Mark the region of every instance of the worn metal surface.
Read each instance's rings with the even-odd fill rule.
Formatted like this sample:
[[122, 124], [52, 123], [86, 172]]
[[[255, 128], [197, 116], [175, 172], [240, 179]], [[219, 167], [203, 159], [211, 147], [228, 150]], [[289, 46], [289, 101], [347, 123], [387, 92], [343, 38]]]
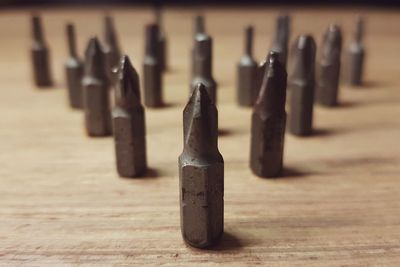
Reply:
[[290, 35], [290, 17], [287, 15], [281, 15], [277, 17], [276, 22], [275, 36], [270, 50], [275, 52], [278, 54], [278, 58], [282, 65], [285, 69], [287, 64], [288, 46]]
[[364, 27], [364, 21], [362, 17], [359, 17], [357, 21], [356, 28], [354, 35], [354, 39], [348, 48], [347, 55], [348, 57], [347, 68], [348, 84], [356, 86], [362, 85], [363, 68], [365, 55], [365, 51], [363, 43]]

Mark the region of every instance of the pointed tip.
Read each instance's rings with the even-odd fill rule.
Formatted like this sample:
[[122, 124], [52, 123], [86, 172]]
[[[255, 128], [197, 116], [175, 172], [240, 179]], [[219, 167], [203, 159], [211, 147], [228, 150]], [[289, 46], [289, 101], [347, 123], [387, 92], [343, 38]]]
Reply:
[[212, 104], [212, 102], [209, 96], [205, 85], [201, 83], [198, 83], [194, 88], [191, 98], [195, 104], [199, 103], [202, 105], [208, 105]]
[[119, 84], [116, 89], [116, 105], [120, 107], [128, 109], [132, 109], [137, 107], [141, 107], [140, 93], [139, 82], [139, 78], [137, 72], [133, 66], [128, 56], [123, 54], [120, 61], [119, 74]]
[[89, 43], [87, 49], [87, 54], [91, 54], [92, 55], [97, 54], [103, 51], [102, 50], [99, 40], [96, 36], [89, 38]]
[[296, 48], [299, 50], [313, 49], [311, 48], [316, 45], [315, 44], [313, 37], [310, 35], [300, 35], [297, 40], [296, 43]]

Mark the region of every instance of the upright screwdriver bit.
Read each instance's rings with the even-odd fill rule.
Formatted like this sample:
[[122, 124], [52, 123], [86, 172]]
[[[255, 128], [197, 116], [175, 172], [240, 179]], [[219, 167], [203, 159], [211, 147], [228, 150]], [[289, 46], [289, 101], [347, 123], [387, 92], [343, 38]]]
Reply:
[[276, 27], [275, 38], [274, 38], [272, 46], [270, 50], [275, 52], [278, 54], [278, 58], [282, 65], [282, 66], [286, 68], [288, 51], [288, 45], [290, 34], [290, 17], [287, 15], [279, 15], [276, 21]]
[[292, 134], [300, 136], [312, 135], [313, 106], [314, 102], [315, 80], [315, 60], [316, 46], [313, 37], [309, 35], [300, 35], [298, 38], [293, 49], [293, 71], [289, 77], [288, 88], [289, 86], [291, 91], [290, 104], [289, 129]]
[[159, 29], [156, 24], [150, 24], [146, 26], [146, 37], [145, 54], [143, 66], [144, 82], [144, 102], [147, 107], [159, 107], [163, 106], [162, 89], [162, 71], [158, 54], [158, 47]]
[[204, 17], [202, 15], [198, 15], [195, 17], [194, 28], [194, 36], [195, 38], [197, 34], [198, 35], [205, 34], [205, 24]]
[[115, 80], [118, 67], [121, 56], [121, 54], [113, 21], [112, 17], [108, 16], [104, 16], [104, 46], [103, 48], [106, 58], [107, 69], [110, 82]]
[[33, 40], [31, 48], [31, 55], [33, 71], [33, 75], [36, 86], [41, 87], [47, 87], [52, 86], [53, 82], [51, 77], [51, 73], [49, 60], [50, 56], [50, 52], [47, 45], [45, 41], [40, 16], [34, 15], [31, 20], [32, 26], [32, 34]]
[[217, 84], [212, 76], [212, 38], [207, 35], [196, 35], [194, 48], [193, 51], [193, 66], [194, 68], [193, 73], [193, 77], [191, 85], [191, 90], [192, 92], [198, 83], [202, 83], [205, 87], [212, 102], [216, 105], [217, 97], [216, 92], [217, 88]]
[[221, 237], [223, 233], [224, 209], [223, 197], [224, 191], [224, 162], [217, 145], [218, 130], [217, 109], [208, 96], [205, 86], [199, 83], [195, 88], [191, 97], [183, 112], [184, 138], [184, 148], [182, 153], [179, 158], [180, 194], [180, 205], [181, 227], [182, 235], [185, 241], [192, 246], [199, 248], [209, 247], [215, 244]]
[[113, 117], [114, 135], [116, 154], [117, 171], [121, 177], [137, 177], [143, 175], [147, 169], [145, 126], [145, 116], [144, 109], [141, 103], [140, 94], [139, 77], [126, 54], [121, 60], [118, 76], [117, 85], [115, 91], [115, 107], [113, 110]]
[[331, 24], [328, 29], [324, 36], [323, 41], [321, 48], [321, 54], [319, 62], [319, 68], [317, 82], [317, 89], [316, 96], [317, 100], [321, 105], [328, 106], [336, 106], [338, 102], [338, 91], [340, 68], [341, 63], [340, 62], [342, 42], [341, 30], [339, 26]]
[[251, 137], [250, 167], [255, 174], [261, 177], [270, 178], [279, 176], [282, 172], [283, 158], [284, 139], [286, 116], [285, 108], [286, 94], [286, 85], [287, 75], [285, 70], [279, 61], [278, 54], [274, 52], [270, 52], [268, 63], [259, 95], [254, 107], [252, 116]]
[[69, 103], [72, 108], [83, 109], [83, 102], [82, 79], [84, 71], [84, 67], [83, 63], [79, 58], [77, 53], [76, 44], [75, 32], [75, 28], [73, 24], [69, 23], [66, 27], [66, 32], [68, 43], [69, 53], [69, 57], [65, 63], [65, 67], [67, 82], [68, 91], [69, 99]]
[[363, 42], [364, 26], [364, 22], [363, 18], [359, 17], [357, 21], [355, 34], [354, 40], [350, 45], [348, 49], [348, 82], [349, 84], [357, 86], [362, 84], [362, 78], [364, 61], [365, 53]]
[[85, 56], [85, 74], [82, 81], [84, 101], [86, 131], [89, 136], [107, 136], [111, 135], [111, 119], [108, 88], [109, 88], [109, 82], [107, 78], [106, 68], [106, 64], [103, 52], [97, 38], [94, 37], [90, 39]]
[[158, 41], [159, 49], [158, 47], [159, 58], [160, 64], [162, 71], [166, 71], [168, 66], [167, 63], [167, 41], [165, 33], [163, 29], [162, 16], [162, 12], [161, 7], [156, 7], [155, 9], [155, 13], [156, 23], [159, 29]]
[[253, 106], [254, 103], [257, 96], [257, 64], [252, 55], [253, 43], [253, 26], [248, 26], [245, 30], [245, 53], [240, 60], [238, 67], [238, 76], [237, 101], [240, 106]]

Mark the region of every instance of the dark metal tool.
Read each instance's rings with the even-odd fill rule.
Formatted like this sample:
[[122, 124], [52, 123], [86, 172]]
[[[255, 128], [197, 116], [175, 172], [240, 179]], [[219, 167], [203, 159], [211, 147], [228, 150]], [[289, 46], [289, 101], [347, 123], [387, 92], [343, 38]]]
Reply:
[[240, 60], [238, 66], [238, 73], [237, 96], [237, 101], [240, 106], [253, 106], [256, 99], [258, 90], [257, 87], [257, 62], [253, 58], [252, 54], [253, 46], [253, 26], [248, 26], [245, 30], [245, 53]]
[[115, 90], [115, 106], [112, 113], [113, 117], [113, 125], [116, 155], [117, 171], [121, 177], [138, 177], [144, 174], [147, 170], [146, 147], [145, 120], [145, 114], [144, 109], [141, 103], [139, 77], [136, 71], [129, 60], [128, 56], [123, 56], [120, 63], [117, 84]]
[[288, 49], [288, 45], [290, 34], [290, 17], [287, 15], [281, 15], [277, 17], [276, 24], [275, 38], [274, 38], [270, 51], [274, 51], [278, 54], [278, 58], [282, 65], [282, 66], [286, 68], [287, 62]]
[[159, 29], [158, 41], [159, 49], [158, 47], [159, 58], [160, 64], [162, 71], [166, 71], [168, 67], [167, 60], [167, 41], [165, 33], [163, 29], [162, 16], [162, 11], [161, 7], [156, 7], [155, 10], [155, 15], [156, 23]]
[[156, 24], [150, 24], [146, 26], [146, 34], [145, 55], [143, 64], [144, 86], [144, 103], [147, 107], [151, 107], [155, 108], [163, 106], [162, 89], [162, 71], [159, 58], [158, 51], [158, 47], [159, 29]]
[[263, 81], [258, 98], [254, 106], [252, 117], [250, 157], [250, 167], [254, 174], [261, 177], [270, 178], [279, 176], [282, 172], [284, 140], [286, 117], [285, 107], [286, 95], [286, 85], [287, 75], [285, 70], [279, 61], [278, 54], [274, 52], [270, 53]]
[[52, 86], [53, 82], [52, 80], [49, 60], [50, 58], [50, 52], [47, 45], [45, 41], [40, 16], [34, 15], [31, 20], [32, 26], [32, 34], [33, 40], [31, 48], [31, 56], [33, 72], [33, 76], [36, 86], [41, 87], [47, 87]]
[[309, 35], [302, 35], [298, 37], [292, 50], [293, 65], [293, 70], [289, 78], [288, 86], [291, 91], [290, 102], [289, 129], [292, 134], [299, 136], [307, 136], [312, 134], [313, 109], [315, 85], [315, 60], [316, 46], [313, 37]]
[[338, 90], [339, 82], [341, 49], [342, 45], [342, 38], [340, 26], [332, 24], [328, 29], [324, 36], [323, 41], [321, 48], [321, 54], [320, 59], [318, 63], [317, 82], [316, 98], [319, 103], [324, 106], [336, 106], [338, 102]]
[[103, 50], [105, 54], [108, 74], [109, 79], [113, 85], [115, 78], [116, 80], [117, 71], [121, 55], [113, 20], [112, 17], [108, 15], [104, 17], [104, 43]]
[[201, 15], [197, 15], [194, 20], [194, 34], [193, 36], [194, 44], [191, 50], [191, 74], [190, 81], [192, 81], [194, 76], [194, 68], [195, 70], [194, 63], [194, 48], [196, 40], [197, 37], [202, 38], [206, 38], [203, 36], [208, 36], [205, 31], [205, 24], [204, 17]]
[[67, 84], [69, 100], [69, 104], [72, 108], [83, 109], [83, 100], [82, 79], [84, 71], [84, 65], [81, 59], [79, 58], [76, 47], [75, 29], [74, 24], [68, 23], [66, 27], [66, 32], [68, 43], [69, 57], [65, 63], [65, 67]]
[[363, 42], [364, 28], [364, 22], [363, 18], [359, 17], [357, 21], [355, 34], [354, 37], [354, 41], [350, 45], [348, 49], [348, 62], [347, 66], [348, 70], [347, 72], [348, 76], [348, 83], [352, 85], [358, 86], [362, 84], [362, 78], [365, 53]]
[[180, 194], [180, 204], [181, 226], [182, 235], [185, 241], [192, 246], [199, 248], [209, 247], [215, 244], [221, 237], [223, 233], [224, 209], [223, 194], [224, 196], [224, 162], [217, 145], [218, 129], [217, 109], [209, 97], [206, 88], [203, 84], [199, 83], [195, 88], [183, 113], [184, 141], [184, 148], [182, 153], [179, 158]]
[[108, 88], [109, 88], [109, 83], [106, 70], [106, 64], [103, 52], [97, 38], [94, 37], [90, 39], [85, 56], [85, 74], [82, 83], [83, 88], [86, 132], [90, 136], [107, 136], [111, 135], [111, 119]]

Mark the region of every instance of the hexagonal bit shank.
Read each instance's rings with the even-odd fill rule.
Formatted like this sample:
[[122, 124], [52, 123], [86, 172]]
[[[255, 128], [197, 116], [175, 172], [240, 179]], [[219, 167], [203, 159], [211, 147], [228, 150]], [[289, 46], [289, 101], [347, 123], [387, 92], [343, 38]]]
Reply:
[[275, 37], [272, 45], [270, 51], [274, 51], [278, 54], [278, 58], [284, 68], [286, 68], [287, 62], [288, 49], [288, 45], [290, 34], [290, 17], [287, 15], [281, 15], [277, 17], [276, 22], [276, 26]]
[[354, 40], [350, 45], [348, 49], [348, 65], [347, 63], [348, 71], [347, 73], [348, 77], [348, 84], [358, 86], [362, 84], [363, 67], [364, 63], [365, 53], [363, 42], [364, 26], [364, 22], [363, 18], [359, 17], [357, 21], [356, 29], [355, 33]]

